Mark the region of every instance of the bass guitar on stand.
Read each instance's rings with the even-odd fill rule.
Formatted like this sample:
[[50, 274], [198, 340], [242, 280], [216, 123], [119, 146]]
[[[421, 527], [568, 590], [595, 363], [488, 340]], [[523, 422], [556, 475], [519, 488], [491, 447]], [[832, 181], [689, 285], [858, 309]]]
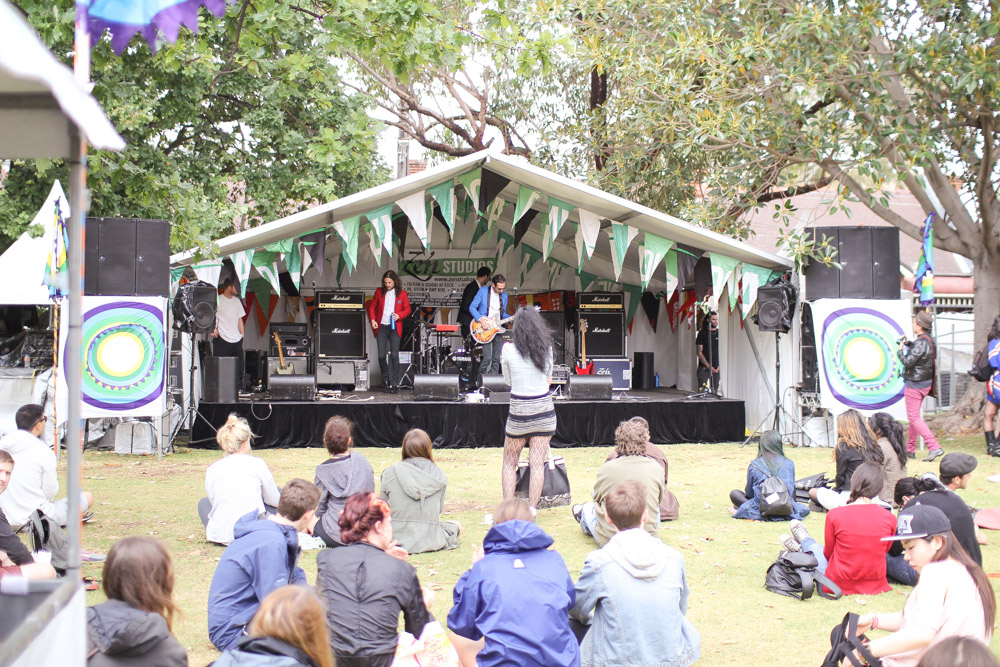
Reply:
[[594, 371], [594, 362], [587, 363], [586, 352], [586, 333], [588, 329], [587, 319], [580, 318], [579, 327], [581, 346], [581, 362], [575, 366], [575, 373], [578, 375], [592, 375]]
[[278, 349], [279, 357], [279, 365], [275, 369], [275, 373], [278, 375], [294, 375], [294, 365], [289, 361], [286, 366], [282, 344], [279, 334], [275, 330], [272, 334]]

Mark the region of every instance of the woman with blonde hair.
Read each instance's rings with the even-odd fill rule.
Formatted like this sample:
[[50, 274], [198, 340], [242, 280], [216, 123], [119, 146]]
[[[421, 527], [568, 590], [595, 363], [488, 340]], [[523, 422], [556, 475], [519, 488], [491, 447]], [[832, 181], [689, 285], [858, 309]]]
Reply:
[[809, 491], [811, 499], [827, 510], [846, 505], [850, 499], [850, 483], [855, 470], [864, 462], [884, 467], [885, 460], [883, 453], [872, 430], [865, 419], [857, 410], [850, 409], [837, 416], [837, 428], [838, 440], [834, 449], [834, 456], [836, 463], [835, 485], [833, 489], [821, 488], [814, 488]]
[[205, 482], [207, 497], [200, 500], [198, 507], [199, 515], [206, 528], [206, 540], [226, 546], [233, 541], [233, 530], [237, 520], [252, 511], [273, 513], [280, 499], [280, 492], [267, 465], [262, 459], [250, 455], [252, 433], [246, 420], [233, 413], [218, 431], [216, 439], [225, 456], [207, 469]]
[[127, 537], [114, 544], [109, 552], [102, 571], [103, 588], [108, 601], [87, 609], [88, 666], [93, 667], [122, 667], [126, 666], [161, 667], [182, 667], [188, 664], [186, 650], [172, 634], [172, 623], [179, 607], [173, 602], [174, 573], [170, 556], [160, 541], [147, 537]]
[[380, 495], [389, 504], [393, 518], [393, 533], [400, 546], [412, 554], [457, 548], [460, 525], [454, 521], [440, 521], [440, 515], [443, 511], [448, 478], [433, 461], [432, 442], [428, 434], [422, 429], [412, 429], [405, 434], [402, 443], [402, 460], [386, 469], [382, 474]]
[[330, 647], [324, 607], [317, 595], [310, 588], [300, 585], [289, 585], [274, 590], [263, 600], [248, 629], [249, 636], [243, 639], [236, 647], [225, 652], [212, 664], [216, 667], [252, 667], [256, 665], [274, 667], [334, 667], [334, 660]]

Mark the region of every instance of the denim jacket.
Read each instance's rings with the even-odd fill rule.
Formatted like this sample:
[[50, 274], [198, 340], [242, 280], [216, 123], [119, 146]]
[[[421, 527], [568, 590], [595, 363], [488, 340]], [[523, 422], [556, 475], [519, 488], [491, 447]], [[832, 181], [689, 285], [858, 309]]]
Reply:
[[638, 528], [619, 532], [602, 549], [589, 553], [576, 588], [576, 601], [570, 615], [591, 626], [581, 645], [581, 666], [605, 667], [627, 665], [631, 667], [683, 667], [697, 660], [700, 653], [700, 635], [685, 616], [689, 591], [682, 557], [679, 553], [642, 529]]
[[[760, 512], [760, 487], [769, 478], [767, 462], [762, 456], [752, 461], [748, 468], [745, 494], [748, 500], [741, 505], [732, 516], [737, 519], [747, 519], [759, 521], [770, 520], [777, 520], [804, 519], [810, 512], [808, 506], [793, 500], [794, 511], [790, 516], [764, 518]], [[795, 469], [794, 464], [790, 459], [784, 458], [777, 471], [777, 477], [783, 481], [789, 492], [794, 498], [795, 486]]]

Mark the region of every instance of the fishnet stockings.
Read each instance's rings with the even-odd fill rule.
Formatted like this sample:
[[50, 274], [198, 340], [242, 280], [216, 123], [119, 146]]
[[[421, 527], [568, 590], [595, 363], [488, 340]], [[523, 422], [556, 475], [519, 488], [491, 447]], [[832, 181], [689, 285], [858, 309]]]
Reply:
[[[550, 442], [552, 436], [536, 437], [530, 438], [529, 449], [529, 463], [530, 469], [528, 502], [533, 507], [537, 507], [541, 496], [544, 479], [544, 465]], [[505, 500], [514, 497], [517, 465], [520, 456], [526, 442], [526, 438], [512, 438], [508, 436], [505, 440], [504, 447], [504, 457], [502, 467], [502, 484], [503, 496]]]

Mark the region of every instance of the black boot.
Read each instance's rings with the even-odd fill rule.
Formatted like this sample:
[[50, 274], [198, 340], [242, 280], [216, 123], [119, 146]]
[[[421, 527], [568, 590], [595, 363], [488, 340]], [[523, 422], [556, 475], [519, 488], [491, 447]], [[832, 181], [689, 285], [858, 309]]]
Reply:
[[987, 455], [995, 457], [1000, 457], [1000, 437], [991, 431], [987, 431], [984, 433], [987, 444]]

